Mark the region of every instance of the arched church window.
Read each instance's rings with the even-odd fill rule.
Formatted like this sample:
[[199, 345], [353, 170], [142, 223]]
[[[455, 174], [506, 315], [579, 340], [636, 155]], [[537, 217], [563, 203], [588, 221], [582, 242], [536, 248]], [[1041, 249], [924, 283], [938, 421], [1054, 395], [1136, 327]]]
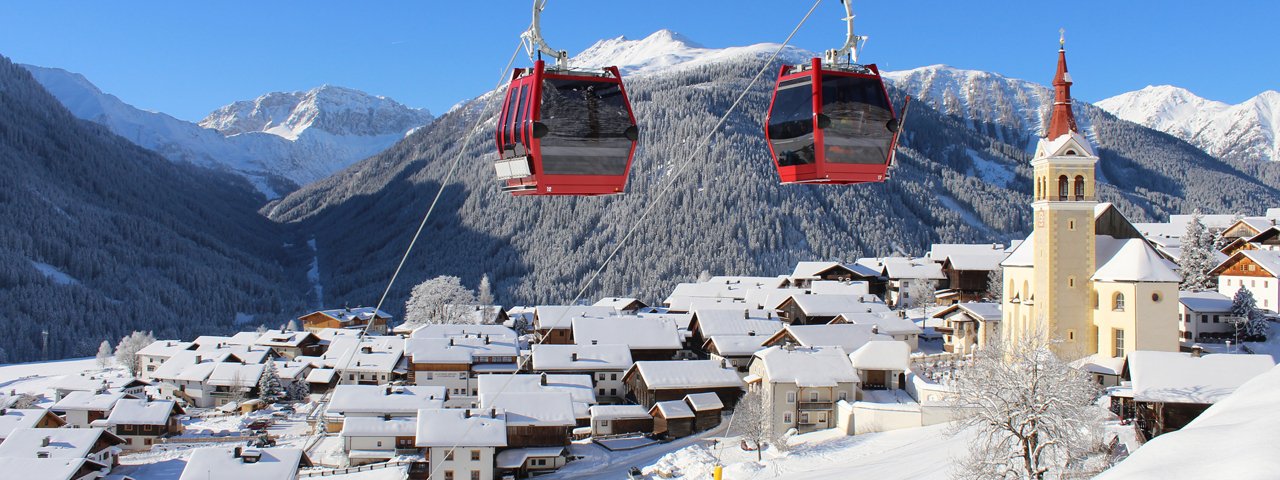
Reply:
[[1116, 293], [1113, 299], [1113, 311], [1125, 311], [1125, 298], [1123, 293]]
[[1058, 186], [1058, 191], [1059, 201], [1063, 201], [1067, 200], [1069, 194], [1068, 183], [1068, 177], [1064, 175], [1059, 177]]
[[1074, 180], [1074, 193], [1076, 201], [1080, 201], [1084, 200], [1085, 192], [1085, 180], [1083, 176], [1076, 176]]

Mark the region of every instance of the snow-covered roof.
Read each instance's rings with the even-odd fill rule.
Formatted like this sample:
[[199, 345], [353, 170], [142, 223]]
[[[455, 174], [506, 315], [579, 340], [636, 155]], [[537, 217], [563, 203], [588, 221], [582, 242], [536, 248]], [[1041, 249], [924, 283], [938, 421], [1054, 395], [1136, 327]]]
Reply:
[[1274, 411], [1280, 403], [1280, 367], [1274, 367], [1240, 385], [1232, 394], [1212, 405], [1181, 429], [1161, 435], [1147, 442], [1118, 464], [1095, 478], [1104, 480], [1199, 478], [1217, 478], [1241, 480], [1260, 480], [1273, 478], [1280, 469], [1280, 455], [1276, 455], [1276, 446], [1280, 444], [1280, 416]]
[[317, 340], [313, 333], [303, 331], [287, 332], [279, 330], [268, 330], [255, 339], [255, 344], [270, 347], [298, 347], [309, 339]]
[[854, 369], [865, 370], [881, 370], [904, 371], [909, 370], [910, 345], [901, 341], [870, 341], [848, 355]]
[[1276, 250], [1242, 250], [1236, 253], [1244, 256], [1258, 264], [1260, 268], [1264, 269], [1273, 276], [1280, 277], [1280, 251]]
[[1004, 267], [1030, 267], [1034, 266], [1034, 233], [1018, 244], [1000, 265]]
[[206, 384], [213, 386], [240, 387], [253, 387], [257, 385], [266, 365], [258, 364], [216, 363], [213, 369], [205, 381]]
[[417, 414], [416, 447], [505, 447], [507, 443], [507, 426], [505, 414], [500, 411], [434, 408], [419, 410]]
[[1177, 266], [1162, 257], [1156, 252], [1143, 239], [1118, 239], [1105, 235], [1097, 235], [1096, 240], [1096, 249], [1099, 266], [1091, 279], [1099, 281], [1128, 282], [1181, 282], [1181, 277], [1177, 272]]
[[[344, 323], [349, 323], [354, 320], [358, 319], [366, 322], [373, 318], [375, 307], [357, 307], [355, 308], [345, 308], [324, 310], [303, 316], [305, 317], [319, 313]], [[393, 318], [387, 313], [378, 309], [377, 314], [378, 318], [388, 319]]]
[[609, 318], [600, 318], [578, 317], [572, 319], [573, 338], [575, 343], [585, 345], [625, 344], [632, 349], [679, 349], [682, 345], [682, 339], [675, 322], [665, 319], [634, 316], [617, 316]]
[[505, 412], [507, 425], [512, 426], [558, 426], [571, 427], [576, 425], [576, 417], [571, 394], [558, 391], [509, 391], [499, 394], [484, 394], [480, 396], [482, 409], [495, 409]]
[[695, 416], [693, 410], [682, 400], [672, 400], [670, 401], [657, 402], [650, 410], [651, 413], [655, 411], [660, 412], [661, 416], [668, 419], [681, 418], [691, 418]]
[[37, 458], [33, 455], [28, 458], [0, 458], [0, 470], [13, 478], [49, 480], [83, 480], [83, 475], [99, 471], [105, 466], [88, 460], [84, 458]]
[[[0, 445], [0, 457], [36, 457], [38, 452], [47, 452], [50, 458], [82, 458], [94, 452], [93, 447], [104, 435], [110, 437], [112, 445], [122, 443], [119, 439], [102, 428], [19, 428], [11, 432]], [[44, 445], [45, 438], [50, 440]]]
[[869, 284], [865, 281], [851, 281], [853, 282], [817, 280], [819, 281], [812, 281], [809, 285], [809, 290], [814, 294], [841, 295], [862, 295], [864, 296], [869, 294]]
[[842, 313], [836, 317], [854, 325], [871, 325], [876, 327], [878, 333], [889, 335], [906, 335], [922, 333], [922, 329], [912, 321], [898, 316], [894, 314], [885, 312], [886, 313]]
[[870, 341], [877, 340], [893, 340], [889, 336], [872, 332], [873, 326], [869, 325], [843, 324], [829, 324], [827, 325], [788, 325], [773, 338], [786, 334], [795, 339], [799, 345], [808, 347], [819, 346], [839, 346], [847, 352], [853, 351]]
[[356, 417], [344, 417], [341, 437], [376, 437], [399, 436], [412, 436], [416, 435], [418, 420], [413, 417], [393, 417], [389, 419], [381, 416], [360, 416]]
[[535, 329], [571, 329], [574, 318], [602, 318], [619, 315], [614, 308], [606, 306], [576, 306], [548, 305], [535, 307]]
[[770, 337], [768, 336], [754, 335], [715, 335], [707, 338], [704, 346], [713, 350], [722, 357], [744, 357], [749, 356], [764, 348], [761, 344]]
[[593, 306], [603, 306], [613, 308], [619, 311], [634, 306], [637, 308], [647, 306], [645, 303], [635, 298], [625, 297], [604, 297], [597, 301]]
[[1069, 145], [1073, 148], [1077, 148], [1081, 150], [1078, 154], [1088, 157], [1096, 157], [1088, 140], [1078, 132], [1074, 131], [1069, 131], [1053, 139], [1041, 138], [1038, 140], [1034, 157], [1039, 158], [1057, 155]]
[[339, 385], [334, 388], [328, 411], [345, 414], [354, 413], [375, 413], [402, 414], [414, 412], [421, 409], [441, 408], [446, 397], [446, 388], [439, 386], [392, 386], [370, 385]]
[[1214, 291], [1195, 292], [1179, 291], [1179, 302], [1189, 310], [1200, 313], [1227, 313], [1232, 311], [1233, 299], [1221, 293]]
[[950, 306], [934, 314], [932, 318], [943, 318], [948, 316], [957, 311], [963, 311], [975, 318], [986, 321], [999, 321], [1002, 317], [1002, 308], [1000, 304], [988, 302], [965, 302]]
[[171, 415], [176, 411], [176, 403], [171, 400], [160, 400], [130, 399], [126, 398], [118, 401], [107, 419], [109, 425], [167, 425]]
[[[254, 449], [239, 447], [208, 447], [194, 450], [188, 458], [186, 465], [179, 480], [288, 480], [297, 478], [297, 472], [305, 457], [303, 451], [297, 448], [281, 447]], [[245, 456], [257, 456], [256, 461], [246, 461]], [[241, 456], [237, 457], [235, 451], [241, 452]]]
[[57, 390], [65, 392], [79, 391], [92, 392], [97, 392], [107, 387], [107, 382], [103, 379], [97, 379], [82, 373], [78, 375], [67, 375], [53, 382], [51, 386]]
[[926, 253], [925, 257], [934, 261], [941, 263], [950, 257], [974, 255], [984, 255], [993, 252], [999, 252], [1004, 253], [1006, 247], [1001, 244], [935, 244], [931, 245], [930, 250]]
[[495, 339], [471, 337], [452, 337], [448, 338], [410, 338], [405, 341], [405, 355], [409, 357], [413, 363], [430, 363], [469, 364], [475, 363], [475, 357], [518, 357], [518, 349], [513, 338], [500, 337]]
[[91, 392], [81, 391], [76, 391], [70, 393], [53, 405], [52, 410], [58, 411], [81, 410], [103, 411], [110, 410], [120, 400], [125, 396], [120, 392], [112, 392], [97, 394]]
[[[561, 392], [569, 394], [575, 403], [595, 404], [596, 400], [591, 376], [586, 374], [516, 374], [514, 375], [483, 375], [477, 376], [477, 393], [482, 396], [500, 394], [505, 395], [517, 392]], [[545, 384], [542, 383], [545, 375]]]
[[532, 346], [532, 368], [537, 371], [605, 371], [614, 370], [619, 371], [629, 369], [633, 362], [630, 349], [627, 345], [570, 345], [536, 344]]
[[544, 458], [555, 457], [564, 455], [565, 447], [532, 447], [530, 448], [517, 448], [504, 450], [495, 456], [495, 466], [501, 469], [517, 469], [522, 467], [529, 458]]
[[516, 339], [518, 335], [515, 331], [502, 325], [480, 324], [428, 324], [417, 328], [410, 334], [410, 338], [439, 338], [487, 336], [492, 340], [500, 338]]
[[392, 336], [382, 337], [361, 337], [350, 343], [347, 338], [336, 338], [326, 356], [336, 348], [342, 349], [335, 363], [336, 369], [343, 372], [391, 373], [403, 357], [404, 342], [400, 337]]
[[147, 356], [164, 357], [168, 357], [178, 352], [190, 349], [194, 344], [190, 342], [185, 342], [174, 340], [158, 340], [148, 345], [137, 352], [138, 355]]
[[697, 388], [739, 387], [744, 384], [735, 370], [724, 368], [720, 362], [712, 360], [689, 360], [677, 361], [641, 361], [634, 364], [633, 368], [642, 376], [647, 387], [651, 390]]
[[22, 428], [35, 428], [36, 424], [49, 413], [46, 409], [6, 409], [0, 417], [0, 441], [7, 437], [12, 431]]
[[1245, 382], [1275, 367], [1275, 360], [1270, 355], [1212, 354], [1196, 357], [1189, 353], [1173, 352], [1137, 351], [1129, 354], [1125, 368], [1132, 383], [1135, 401], [1149, 402], [1211, 404], [1224, 398]]
[[750, 333], [760, 336], [767, 337], [781, 329], [785, 324], [774, 316], [772, 310], [738, 308], [734, 309], [714, 308], [696, 310], [694, 314], [697, 320], [697, 329], [703, 337], [708, 337], [720, 335], [746, 335]]
[[833, 269], [842, 269], [847, 270], [860, 277], [872, 277], [877, 276], [880, 272], [862, 268], [858, 265], [846, 265], [839, 262], [825, 261], [800, 261], [796, 266], [790, 276], [792, 278], [818, 278], [824, 273]]
[[318, 368], [311, 370], [307, 375], [305, 380], [309, 383], [315, 383], [326, 384], [332, 381], [336, 372], [332, 369], [328, 368]]
[[287, 361], [283, 362], [276, 362], [277, 370], [277, 374], [281, 379], [290, 380], [295, 380], [303, 378], [304, 373], [308, 375], [311, 370], [312, 366], [310, 362], [302, 361]]
[[686, 395], [685, 400], [694, 411], [705, 411], [723, 409], [724, 405], [718, 394], [708, 392], [703, 392], [699, 393], [694, 393]]
[[920, 258], [889, 257], [884, 260], [884, 274], [891, 279], [918, 279], [941, 280], [946, 278], [943, 274], [941, 265], [928, 259]]
[[1122, 357], [1115, 357], [1102, 353], [1098, 353], [1080, 358], [1070, 363], [1072, 367], [1093, 373], [1108, 375], [1120, 375], [1123, 369], [1125, 359]]
[[859, 382], [859, 378], [844, 350], [839, 347], [802, 347], [786, 348], [775, 346], [756, 352], [754, 361], [762, 362], [766, 376], [765, 380], [771, 383], [793, 383], [800, 387], [833, 387], [840, 383]]
[[590, 408], [590, 413], [592, 420], [613, 420], [622, 419], [645, 418], [649, 418], [648, 409], [641, 405], [597, 405]]
[[813, 295], [794, 295], [790, 297], [805, 314], [811, 316], [834, 316], [848, 312], [885, 312], [889, 311], [887, 306], [877, 301], [871, 301], [863, 296], [831, 295], [811, 294]]

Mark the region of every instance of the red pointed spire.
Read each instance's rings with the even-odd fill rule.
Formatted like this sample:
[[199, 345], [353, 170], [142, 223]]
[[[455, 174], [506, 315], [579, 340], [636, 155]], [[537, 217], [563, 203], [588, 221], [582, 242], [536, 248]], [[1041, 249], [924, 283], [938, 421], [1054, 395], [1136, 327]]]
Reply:
[[1072, 101], [1070, 93], [1070, 87], [1073, 83], [1067, 69], [1064, 44], [1064, 38], [1060, 38], [1060, 46], [1057, 70], [1053, 82], [1055, 97], [1046, 138], [1053, 140], [1069, 132], [1078, 132], [1072, 109]]

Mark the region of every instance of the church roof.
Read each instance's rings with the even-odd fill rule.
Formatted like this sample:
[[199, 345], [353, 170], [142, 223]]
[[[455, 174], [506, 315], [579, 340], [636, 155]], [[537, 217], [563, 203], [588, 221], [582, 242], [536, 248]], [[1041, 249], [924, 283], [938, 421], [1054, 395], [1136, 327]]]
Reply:
[[1058, 64], [1053, 83], [1055, 95], [1049, 127], [1045, 137], [1049, 139], [1056, 139], [1068, 133], [1074, 133], [1078, 131], [1072, 110], [1072, 101], [1070, 93], [1070, 88], [1073, 82], [1067, 68], [1064, 47], [1058, 51]]
[[1003, 267], [1030, 267], [1034, 266], [1034, 233], [1019, 244], [1000, 265]]
[[1173, 264], [1162, 257], [1142, 239], [1117, 239], [1103, 235], [1097, 236], [1096, 248], [1098, 268], [1091, 279], [1100, 281], [1147, 282], [1179, 282], [1181, 278]]

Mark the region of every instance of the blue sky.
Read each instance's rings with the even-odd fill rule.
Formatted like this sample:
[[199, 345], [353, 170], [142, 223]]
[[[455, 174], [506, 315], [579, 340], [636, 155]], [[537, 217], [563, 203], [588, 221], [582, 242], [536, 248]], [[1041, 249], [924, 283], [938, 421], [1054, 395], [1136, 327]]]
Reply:
[[[43, 0], [34, 2], [6, 2], [1, 12], [0, 53], [17, 61], [81, 72], [101, 88], [136, 106], [195, 121], [221, 105], [273, 91], [301, 90], [327, 83], [360, 89], [438, 112], [491, 88], [531, 15], [529, 0], [451, 1], [382, 1], [372, 2], [296, 1], [120, 2]], [[1236, 104], [1264, 90], [1280, 88], [1274, 24], [1280, 19], [1280, 2], [1103, 1], [1060, 2], [871, 0], [855, 2], [859, 31], [872, 37], [862, 59], [892, 70], [942, 63], [1046, 83], [1051, 80], [1058, 28], [1066, 28], [1070, 64], [1079, 98], [1094, 101], [1151, 84], [1174, 84], [1208, 98]], [[574, 53], [605, 37], [641, 38], [661, 28], [674, 30], [710, 48], [781, 41], [811, 4], [809, 0], [606, 0], [552, 0], [543, 16], [545, 36], [553, 46]], [[841, 8], [837, 0], [825, 0], [793, 43], [816, 52], [842, 42]]]

